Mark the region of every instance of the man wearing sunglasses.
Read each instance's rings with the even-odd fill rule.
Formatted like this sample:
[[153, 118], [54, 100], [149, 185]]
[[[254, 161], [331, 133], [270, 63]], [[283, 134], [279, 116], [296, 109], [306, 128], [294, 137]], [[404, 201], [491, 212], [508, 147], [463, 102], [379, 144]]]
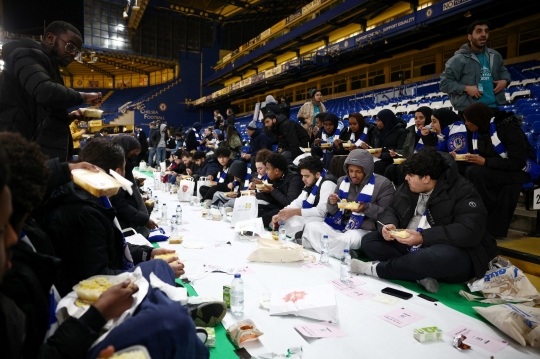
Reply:
[[67, 109], [84, 103], [98, 105], [101, 101], [101, 93], [90, 93], [78, 92], [64, 86], [59, 67], [67, 67], [72, 61], [81, 57], [82, 37], [79, 31], [69, 23], [55, 20], [46, 29], [42, 43], [26, 38], [5, 44], [2, 49], [5, 65], [0, 77], [0, 131], [20, 132], [25, 138], [40, 145], [42, 152], [50, 157], [65, 161], [72, 157], [73, 146], [69, 124], [76, 119], [82, 119], [83, 115], [81, 111], [67, 112]]

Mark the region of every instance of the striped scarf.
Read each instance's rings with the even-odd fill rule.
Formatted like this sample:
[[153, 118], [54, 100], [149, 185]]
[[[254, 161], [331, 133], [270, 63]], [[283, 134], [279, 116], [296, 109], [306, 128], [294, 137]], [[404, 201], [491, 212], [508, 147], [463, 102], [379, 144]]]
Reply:
[[268, 175], [266, 174], [263, 176], [258, 175], [257, 178], [262, 181], [267, 181], [268, 177]]
[[[247, 170], [246, 178], [245, 178], [243, 190], [248, 190], [249, 185], [251, 178], [251, 168], [248, 167]], [[235, 180], [233, 183], [234, 188], [233, 191], [236, 192], [238, 191], [239, 183]]]
[[[339, 209], [334, 217], [326, 217], [324, 221], [334, 229], [343, 232], [354, 229], [359, 229], [364, 221], [364, 214], [352, 212], [348, 223], [344, 226], [344, 209]], [[357, 197], [356, 202], [360, 202], [367, 203], [371, 202], [375, 183], [375, 176], [373, 173], [367, 185], [365, 185]], [[350, 186], [350, 179], [346, 176], [340, 185], [338, 195], [340, 200], [344, 199], [347, 200]]]
[[[131, 253], [128, 245], [123, 234], [122, 233], [123, 241], [122, 245], [123, 249], [122, 254], [122, 270], [128, 270], [134, 268], [134, 265]], [[100, 201], [104, 207], [109, 208], [113, 208], [109, 200], [106, 196], [99, 197]], [[116, 217], [115, 216], [114, 221], [115, 226], [122, 232], [121, 227]]]
[[305, 192], [305, 198], [302, 203], [302, 208], [304, 209], [308, 209], [313, 207], [315, 199], [319, 190], [319, 188], [326, 174], [326, 170], [323, 170], [320, 177], [317, 181], [312, 190], [310, 194], [308, 188], [309, 187], [305, 187], [303, 191]]
[[205, 151], [206, 147], [202, 145], [200, 145], [200, 136], [197, 130], [195, 129], [193, 129], [197, 142], [198, 143], [197, 150], [201, 151]]
[[356, 136], [354, 132], [351, 132], [351, 136], [350, 136], [349, 140], [354, 143], [356, 147], [361, 148], [362, 143], [364, 143], [367, 136], [368, 131], [368, 127], [367, 124], [364, 128], [363, 133], [361, 134], [359, 139], [355, 142], [354, 141], [356, 140]]
[[[332, 136], [328, 136], [323, 127], [323, 130], [321, 136], [322, 142], [320, 143], [328, 143], [332, 144], [333, 143], [335, 139], [339, 138], [340, 133], [341, 129], [340, 130], [339, 125]], [[326, 153], [332, 150], [328, 150], [324, 149], [322, 153]]]
[[228, 167], [227, 169], [225, 169], [221, 172], [218, 173], [218, 177], [219, 177], [218, 183], [223, 183], [225, 182], [228, 171]]
[[468, 154], [468, 139], [467, 130], [465, 124], [461, 121], [456, 121], [456, 122], [447, 127], [443, 129], [441, 134], [437, 135], [439, 141], [437, 147], [438, 150], [444, 152], [452, 152], [454, 151], [458, 154]]
[[[508, 157], [505, 146], [500, 140], [497, 134], [496, 126], [493, 117], [490, 122], [490, 133], [492, 145], [494, 146], [496, 152], [503, 158], [507, 159]], [[528, 158], [527, 158], [525, 167], [522, 170], [530, 175], [531, 179], [534, 181], [540, 177], [540, 165]], [[478, 155], [478, 131], [473, 133], [472, 143], [473, 147], [473, 152]]]
[[416, 133], [419, 137], [420, 138], [414, 150], [414, 154], [415, 153], [419, 151], [425, 147], [423, 142], [421, 130], [417, 130]]

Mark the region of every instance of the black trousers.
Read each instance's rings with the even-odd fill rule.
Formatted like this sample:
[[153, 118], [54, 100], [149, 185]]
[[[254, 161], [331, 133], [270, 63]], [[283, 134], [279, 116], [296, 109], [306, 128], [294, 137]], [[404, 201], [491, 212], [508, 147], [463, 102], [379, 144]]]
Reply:
[[522, 186], [522, 184], [530, 181], [529, 175], [524, 172], [512, 172], [511, 174], [507, 171], [489, 168], [477, 165], [470, 165], [462, 167], [465, 176], [474, 186], [479, 193], [487, 209], [488, 213], [486, 224], [486, 231], [494, 237], [506, 237], [509, 229], [513, 214], [517, 205]]
[[264, 226], [269, 228], [272, 222], [272, 217], [277, 214], [282, 209], [278, 207], [273, 205], [259, 205], [258, 208], [258, 216], [262, 218]]
[[376, 268], [378, 276], [385, 279], [391, 279], [415, 281], [430, 277], [442, 282], [451, 283], [463, 283], [474, 277], [474, 268], [470, 256], [466, 250], [451, 245], [439, 244], [423, 248], [414, 252], [409, 252], [409, 246], [395, 241], [386, 241], [379, 232], [374, 231], [365, 235], [362, 239], [361, 249], [370, 259], [380, 261]]
[[405, 174], [403, 173], [401, 169], [401, 165], [394, 164], [390, 164], [386, 169], [384, 175], [387, 178], [393, 183], [396, 188], [398, 187], [405, 182]]
[[218, 190], [217, 186], [211, 186], [213, 187], [205, 186], [201, 186], [200, 191], [202, 198], [203, 201], [208, 199], [212, 200], [214, 195]]

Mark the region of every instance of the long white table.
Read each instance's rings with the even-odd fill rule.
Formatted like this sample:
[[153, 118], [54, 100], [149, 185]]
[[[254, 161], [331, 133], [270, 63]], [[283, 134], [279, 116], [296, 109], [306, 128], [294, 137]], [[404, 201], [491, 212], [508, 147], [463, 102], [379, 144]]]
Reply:
[[[316, 322], [312, 319], [290, 316], [270, 316], [267, 310], [261, 309], [259, 305], [262, 294], [277, 289], [297, 289], [302, 287], [328, 284], [329, 280], [339, 279], [339, 261], [331, 258], [328, 268], [312, 269], [302, 267], [300, 263], [253, 263], [246, 260], [248, 254], [257, 247], [257, 243], [243, 240], [237, 240], [229, 223], [204, 219], [201, 215], [202, 207], [190, 207], [188, 202], [179, 202], [175, 196], [155, 189], [152, 196], [158, 196], [159, 204], [167, 203], [169, 220], [175, 213], [176, 205], [181, 204], [183, 211], [183, 221], [188, 223], [182, 225], [185, 244], [200, 242], [208, 245], [203, 249], [186, 249], [183, 245], [172, 245], [161, 241], [160, 247], [175, 249], [185, 266], [186, 276], [200, 296], [222, 298], [222, 286], [231, 283], [233, 276], [222, 273], [209, 273], [207, 266], [239, 267], [248, 266], [256, 273], [243, 275], [245, 290], [245, 311], [243, 317], [233, 317], [229, 311], [223, 321], [225, 328], [242, 319], [252, 319], [264, 334], [256, 341], [246, 343], [245, 348], [253, 355], [274, 352], [279, 354], [287, 353], [288, 348], [302, 346], [305, 359], [352, 358], [364, 357], [379, 358], [455, 358], [461, 356], [472, 358], [507, 358], [511, 359], [540, 357], [540, 350], [522, 346], [495, 328], [471, 317], [454, 310], [441, 303], [434, 304], [417, 297], [415, 293], [385, 280], [364, 276], [360, 277], [365, 283], [361, 288], [375, 294], [389, 286], [414, 294], [410, 300], [399, 300], [397, 304], [391, 306], [370, 300], [357, 301], [336, 291], [335, 295], [338, 308], [339, 328], [349, 335], [345, 337], [320, 339], [306, 339], [294, 329], [295, 325]], [[413, 328], [436, 326], [446, 333], [460, 326], [464, 326], [511, 343], [495, 355], [479, 347], [462, 353], [451, 346], [452, 337], [445, 334], [442, 341], [420, 343], [413, 338]], [[425, 316], [422, 320], [401, 328], [395, 326], [377, 317], [399, 308], [405, 308]], [[153, 187], [151, 178], [144, 187]]]

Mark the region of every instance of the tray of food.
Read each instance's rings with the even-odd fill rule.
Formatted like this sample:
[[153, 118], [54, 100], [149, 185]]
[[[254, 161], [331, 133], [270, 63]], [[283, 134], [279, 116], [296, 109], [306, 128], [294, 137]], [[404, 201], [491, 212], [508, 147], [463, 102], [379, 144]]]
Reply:
[[80, 108], [81, 112], [83, 112], [84, 116], [84, 117], [95, 118], [101, 118], [103, 113], [103, 110], [101, 110], [93, 108]]
[[256, 184], [256, 188], [259, 190], [261, 190], [267, 188], [272, 188], [273, 186], [272, 184], [266, 183], [262, 183], [260, 184]]
[[151, 359], [150, 355], [146, 347], [140, 345], [136, 345], [124, 349], [117, 352], [108, 358], [110, 359]]
[[382, 148], [370, 148], [366, 150], [371, 154], [383, 153], [382, 152]]
[[229, 198], [233, 198], [237, 197], [237, 192], [234, 192], [230, 191], [232, 192], [227, 192], [226, 191], [225, 196]]
[[349, 148], [353, 146], [354, 144], [350, 141], [346, 141], [348, 142], [343, 142], [342, 144], [343, 148]]
[[359, 203], [355, 202], [347, 202], [346, 198], [340, 201], [342, 202], [338, 202], [338, 208], [340, 209], [355, 210], [359, 209], [360, 205]]
[[116, 179], [102, 171], [96, 172], [84, 169], [75, 169], [71, 172], [72, 174], [74, 183], [93, 195], [97, 197], [105, 196], [109, 197], [117, 194], [121, 186], [121, 185]]
[[392, 237], [404, 238], [408, 238], [412, 235], [409, 233], [404, 229], [394, 229], [396, 230], [392, 230], [388, 233], [390, 233]]
[[[77, 295], [78, 299], [85, 302], [96, 302], [103, 292], [114, 285], [121, 283], [123, 278], [119, 278], [115, 276], [100, 275], [91, 277], [85, 280], [80, 281], [78, 284], [73, 287], [73, 289]], [[123, 279], [125, 280], [125, 276]]]
[[333, 144], [332, 146], [332, 143], [321, 143], [320, 146], [321, 149], [328, 149], [332, 148]]
[[310, 153], [311, 152], [311, 148], [301, 148], [301, 150], [305, 153]]
[[468, 154], [456, 154], [455, 160], [458, 161], [467, 161], [467, 156], [479, 156], [475, 154], [466, 153]]
[[394, 164], [400, 164], [406, 161], [406, 158], [400, 157], [396, 158], [394, 158], [393, 161]]

